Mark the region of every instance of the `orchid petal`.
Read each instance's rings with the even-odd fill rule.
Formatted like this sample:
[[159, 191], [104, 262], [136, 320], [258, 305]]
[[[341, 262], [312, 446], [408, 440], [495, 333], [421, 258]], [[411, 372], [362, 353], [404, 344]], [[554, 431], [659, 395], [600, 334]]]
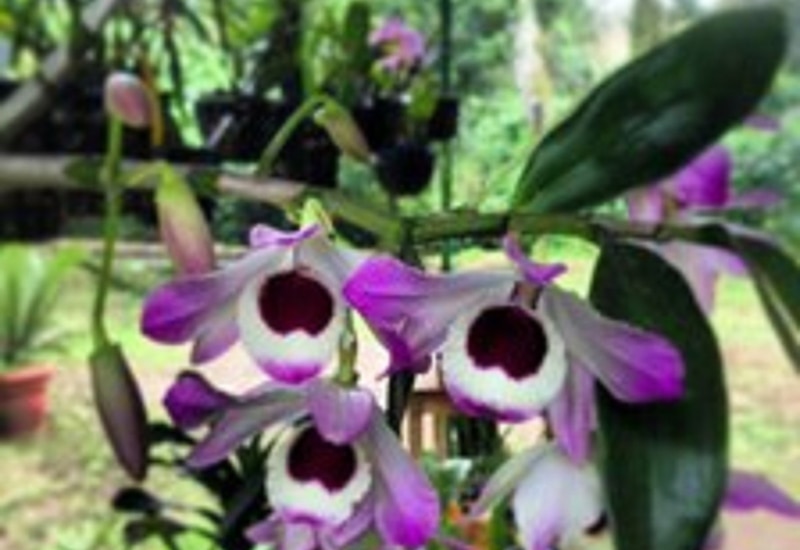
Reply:
[[756, 210], [767, 209], [778, 205], [783, 202], [786, 198], [784, 194], [777, 190], [763, 188], [759, 189], [754, 189], [740, 194], [732, 198], [726, 205], [726, 209], [749, 209]]
[[225, 338], [217, 338], [211, 334], [217, 330], [228, 331], [227, 323], [220, 323], [217, 316], [219, 311], [227, 308], [248, 281], [257, 274], [276, 270], [288, 259], [288, 255], [269, 252], [257, 252], [248, 254], [227, 268], [203, 275], [183, 277], [158, 288], [146, 299], [141, 320], [141, 330], [147, 336], [158, 342], [169, 344], [181, 344], [193, 339], [202, 333], [204, 338], [226, 343]]
[[403, 369], [413, 365], [424, 365], [426, 358], [444, 342], [449, 324], [463, 312], [473, 310], [483, 303], [508, 299], [516, 282], [513, 273], [468, 273], [445, 276], [426, 274], [390, 257], [377, 257], [365, 261], [346, 283], [343, 292], [348, 302], [362, 314], [390, 352], [391, 356], [390, 371]]
[[251, 248], [292, 248], [320, 233], [321, 229], [318, 225], [311, 225], [292, 232], [286, 232], [276, 229], [264, 224], [257, 224], [250, 229], [249, 236], [249, 244]]
[[266, 544], [273, 543], [280, 538], [280, 521], [275, 515], [272, 515], [247, 528], [244, 535], [252, 542], [258, 544]]
[[235, 310], [232, 303], [219, 309], [210, 317], [209, 317], [203, 327], [196, 334], [190, 357], [191, 364], [202, 364], [217, 358], [233, 346], [239, 340], [239, 330], [236, 321]]
[[570, 354], [594, 376], [619, 400], [633, 403], [680, 398], [683, 392], [684, 365], [679, 351], [664, 338], [630, 325], [603, 317], [593, 308], [575, 296], [554, 287], [547, 287], [542, 291], [541, 308], [557, 327], [565, 342]]
[[302, 243], [298, 248], [296, 256], [296, 263], [312, 268], [322, 279], [332, 287], [340, 289], [355, 270], [370, 256], [366, 253], [334, 245], [324, 234], [320, 233]]
[[720, 248], [680, 242], [671, 242], [659, 248], [659, 253], [681, 272], [692, 291], [696, 300], [707, 315], [713, 310], [716, 285], [720, 272], [743, 276], [748, 273], [745, 263], [736, 255]]
[[569, 544], [603, 517], [603, 508], [599, 478], [592, 466], [577, 466], [549, 445], [516, 490], [512, 502], [512, 506], [523, 547], [527, 550], [548, 550], [555, 544]]
[[541, 264], [531, 261], [525, 254], [521, 247], [519, 242], [513, 235], [509, 234], [503, 239], [503, 246], [506, 254], [516, 265], [522, 275], [528, 282], [537, 286], [545, 286], [551, 283], [558, 277], [567, 271], [566, 265], [562, 263], [548, 264]]
[[590, 452], [590, 436], [595, 424], [594, 393], [594, 380], [585, 366], [577, 364], [578, 359], [570, 358], [570, 366], [564, 387], [548, 409], [548, 418], [550, 422], [557, 442], [568, 457], [575, 463], [582, 464], [588, 459]]
[[216, 388], [204, 377], [194, 372], [183, 371], [165, 394], [164, 404], [174, 424], [180, 428], [186, 430], [196, 428], [211, 419], [214, 415], [234, 402], [234, 398]]
[[482, 490], [478, 499], [472, 506], [470, 510], [470, 516], [480, 516], [496, 505], [503, 499], [510, 494], [529, 473], [537, 461], [542, 457], [546, 447], [539, 446], [530, 448], [518, 453], [504, 463], [490, 478]]
[[288, 522], [285, 524], [283, 540], [281, 541], [280, 550], [315, 550], [317, 543], [315, 533], [312, 527], [306, 523], [292, 522]]
[[193, 468], [204, 468], [223, 459], [249, 438], [263, 431], [277, 423], [289, 423], [301, 415], [305, 409], [303, 396], [299, 393], [285, 389], [280, 389], [270, 386], [263, 391], [232, 406], [225, 411], [206, 437], [196, 445], [187, 460], [187, 464]]
[[656, 223], [663, 221], [666, 217], [665, 198], [662, 186], [657, 184], [645, 187], [634, 189], [626, 194], [626, 202], [630, 219], [641, 222]]
[[732, 471], [729, 477], [728, 486], [723, 505], [730, 510], [739, 511], [749, 511], [757, 509], [764, 509], [788, 517], [800, 518], [800, 502], [794, 499], [763, 476], [758, 474], [742, 471]]
[[727, 150], [720, 146], [713, 146], [694, 159], [690, 164], [677, 173], [671, 181], [671, 185], [677, 197], [682, 204], [690, 208], [712, 208], [725, 206], [729, 200], [730, 188], [731, 157]]
[[323, 542], [329, 543], [330, 547], [337, 549], [349, 548], [356, 541], [364, 535], [373, 522], [375, 501], [373, 494], [368, 494], [356, 507], [355, 511], [349, 519], [340, 525], [330, 530], [323, 539]]
[[327, 382], [319, 381], [310, 385], [307, 396], [308, 402], [308, 409], [312, 416], [316, 427], [324, 438], [333, 443], [342, 444], [352, 442], [366, 430], [374, 412], [375, 403], [371, 392], [367, 390], [358, 388], [349, 389]]
[[368, 443], [367, 448], [376, 469], [375, 473], [377, 484], [375, 515], [376, 526], [386, 543], [415, 547], [422, 545], [435, 533], [439, 523], [440, 507], [437, 494], [420, 468], [401, 446], [396, 437], [387, 426], [380, 412], [376, 410], [367, 432]]

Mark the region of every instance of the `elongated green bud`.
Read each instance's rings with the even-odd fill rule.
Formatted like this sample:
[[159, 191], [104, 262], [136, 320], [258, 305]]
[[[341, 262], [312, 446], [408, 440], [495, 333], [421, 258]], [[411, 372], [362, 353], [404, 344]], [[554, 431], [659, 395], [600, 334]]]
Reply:
[[357, 124], [350, 114], [346, 109], [328, 100], [314, 115], [315, 122], [326, 130], [334, 144], [346, 155], [359, 162], [370, 164], [372, 157], [372, 153], [366, 140]]

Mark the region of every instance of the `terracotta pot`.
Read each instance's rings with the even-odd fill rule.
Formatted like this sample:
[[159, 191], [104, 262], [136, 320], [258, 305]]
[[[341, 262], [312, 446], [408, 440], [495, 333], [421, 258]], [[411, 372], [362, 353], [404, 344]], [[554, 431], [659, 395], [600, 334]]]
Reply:
[[43, 425], [49, 408], [47, 393], [48, 384], [53, 374], [53, 368], [46, 366], [30, 366], [17, 369], [4, 373], [0, 373], [0, 438], [10, 438], [32, 433]]

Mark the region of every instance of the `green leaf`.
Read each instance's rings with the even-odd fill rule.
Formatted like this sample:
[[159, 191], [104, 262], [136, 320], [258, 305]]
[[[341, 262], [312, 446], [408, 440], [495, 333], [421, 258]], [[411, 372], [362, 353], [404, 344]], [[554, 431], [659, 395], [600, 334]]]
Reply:
[[83, 257], [83, 253], [73, 248], [61, 249], [52, 256], [44, 255], [36, 248], [23, 245], [10, 244], [0, 247], [0, 363], [12, 366], [32, 359], [39, 353], [60, 343], [66, 332], [54, 326], [54, 313], [59, 299], [63, 293], [65, 278], [69, 272]]
[[546, 136], [530, 158], [518, 184], [513, 205], [539, 212], [571, 211], [599, 204], [628, 190], [669, 175], [719, 138], [726, 130], [752, 112], [769, 87], [786, 48], [787, 36], [785, 20], [780, 10], [761, 7], [725, 12], [702, 21], [623, 68], [594, 90], [572, 115]]
[[783, 250], [776, 244], [764, 238], [729, 231], [729, 238], [732, 248], [744, 259], [747, 264], [763, 306], [785, 350], [796, 370], [800, 373], [800, 266]]
[[696, 550], [701, 547], [716, 517], [727, 479], [727, 405], [721, 359], [714, 334], [679, 273], [653, 252], [633, 245], [612, 244], [604, 247], [596, 268], [591, 292], [592, 302], [607, 316], [630, 323], [668, 338], [681, 352], [686, 368], [686, 393], [680, 401], [636, 406], [616, 401], [607, 391], [600, 389], [598, 399], [601, 441], [601, 470], [607, 493], [611, 521], [617, 550]]

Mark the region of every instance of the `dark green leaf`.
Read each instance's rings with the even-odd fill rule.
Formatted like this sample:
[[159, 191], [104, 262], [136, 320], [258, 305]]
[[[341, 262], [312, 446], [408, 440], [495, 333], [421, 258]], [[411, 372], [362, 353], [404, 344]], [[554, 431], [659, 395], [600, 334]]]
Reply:
[[531, 156], [518, 184], [513, 205], [541, 212], [570, 211], [596, 205], [633, 188], [667, 176], [715, 141], [729, 128], [751, 113], [769, 87], [786, 47], [786, 21], [779, 10], [760, 7], [727, 12], [706, 19], [620, 70], [597, 88], [570, 117], [548, 134]]
[[800, 266], [783, 250], [775, 243], [765, 238], [734, 233], [731, 236], [736, 248], [751, 269], [761, 274], [785, 308], [787, 314], [796, 326], [800, 327]]
[[746, 262], [753, 278], [760, 298], [765, 309], [787, 354], [797, 370], [800, 371], [800, 266], [784, 251], [776, 244], [766, 239], [735, 232], [729, 232], [730, 245]]
[[703, 547], [703, 542], [716, 517], [727, 477], [727, 406], [721, 359], [714, 335], [706, 319], [694, 300], [688, 286], [678, 273], [656, 254], [645, 249], [629, 245], [614, 244], [604, 247], [594, 275], [591, 296], [596, 307], [607, 316], [630, 323], [666, 337], [680, 350], [686, 367], [686, 392], [681, 401], [635, 406], [619, 402], [604, 390], [599, 391], [599, 412], [602, 456], [601, 467], [607, 494], [617, 550], [696, 550]]
[[747, 265], [754, 284], [765, 311], [773, 326], [779, 339], [796, 370], [800, 371], [800, 267], [784, 249], [768, 236], [735, 225], [715, 223], [697, 227], [694, 241], [700, 243], [727, 249], [741, 257]]

